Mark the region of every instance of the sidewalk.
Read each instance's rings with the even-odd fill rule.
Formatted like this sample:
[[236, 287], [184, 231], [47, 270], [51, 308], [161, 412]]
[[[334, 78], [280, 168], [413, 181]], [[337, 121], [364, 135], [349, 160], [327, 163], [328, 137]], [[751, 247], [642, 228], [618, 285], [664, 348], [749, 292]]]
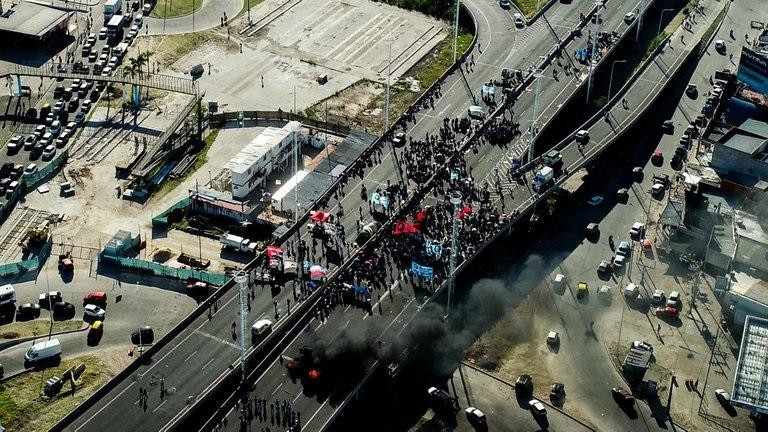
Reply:
[[[190, 33], [202, 31], [220, 26], [222, 18], [226, 15], [230, 24], [238, 14], [243, 6], [245, 0], [204, 0], [202, 7], [194, 13], [178, 17], [164, 19], [162, 18], [149, 17], [145, 18], [145, 22], [141, 34], [146, 35], [164, 35]], [[158, 3], [155, 7], [163, 7], [162, 1]]]

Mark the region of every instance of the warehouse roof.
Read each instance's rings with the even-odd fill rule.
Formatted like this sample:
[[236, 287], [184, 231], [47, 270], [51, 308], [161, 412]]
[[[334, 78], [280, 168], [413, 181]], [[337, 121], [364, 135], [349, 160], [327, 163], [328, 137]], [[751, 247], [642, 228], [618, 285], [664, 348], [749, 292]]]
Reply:
[[53, 29], [67, 20], [71, 12], [55, 8], [40, 4], [28, 2], [22, 2], [5, 11], [0, 17], [0, 31], [6, 31], [40, 38], [44, 36]]
[[746, 319], [735, 375], [731, 401], [735, 405], [768, 414], [768, 320], [748, 315]]

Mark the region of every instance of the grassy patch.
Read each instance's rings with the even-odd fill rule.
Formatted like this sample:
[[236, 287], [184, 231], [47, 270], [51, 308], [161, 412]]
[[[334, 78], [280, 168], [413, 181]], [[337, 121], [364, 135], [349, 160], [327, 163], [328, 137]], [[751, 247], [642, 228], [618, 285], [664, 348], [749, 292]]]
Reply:
[[[24, 322], [13, 322], [0, 327], [0, 340], [8, 340], [48, 334], [50, 327], [50, 321], [47, 319], [38, 319]], [[79, 329], [84, 326], [83, 321], [77, 320], [69, 320], [65, 321], [54, 321], [53, 332], [59, 332]]]
[[708, 46], [707, 42], [708, 42], [716, 30], [727, 14], [728, 8], [723, 8], [719, 14], [713, 22], [705, 32], [702, 37], [702, 46], [700, 47], [699, 54], [703, 54], [706, 50]]
[[152, 10], [150, 14], [151, 17], [164, 18], [164, 17], [168, 18], [180, 16], [192, 13], [194, 7], [195, 11], [199, 10], [204, 0], [173, 0], [169, 1], [163, 0], [159, 0]]
[[[0, 423], [9, 430], [16, 431], [47, 431], [50, 427], [111, 377], [112, 373], [98, 356], [87, 356], [68, 360], [63, 360], [58, 367], [46, 369], [39, 372], [26, 373], [0, 384]], [[53, 376], [61, 377], [66, 370], [81, 363], [85, 364], [86, 368], [78, 381], [73, 394], [69, 384], [65, 384], [60, 394], [50, 399], [42, 394], [42, 386], [45, 380]]]
[[[228, 17], [229, 22], [230, 22], [235, 18], [239, 17], [247, 13], [249, 4], [251, 9], [264, 1], [262, 0], [245, 0], [247, 1], [243, 1], [243, 4], [241, 9], [238, 14], [234, 17]], [[251, 18], [252, 22], [255, 21], [256, 17], [252, 14]]]
[[644, 61], [650, 57], [654, 51], [658, 48], [660, 44], [664, 42], [667, 37], [666, 31], [665, 31], [653, 38], [650, 42], [641, 60]]
[[[525, 17], [528, 18], [532, 17], [536, 12], [537, 0], [513, 0], [514, 3]], [[539, 8], [543, 7], [549, 0], [538, 0]]]
[[[162, 67], [166, 67], [173, 64], [181, 58], [208, 43], [213, 42], [221, 44], [223, 48], [229, 52], [234, 52], [239, 51], [239, 44], [233, 40], [227, 40], [226, 35], [222, 35], [213, 30], [199, 32], [186, 34], [161, 36], [143, 37], [141, 46], [143, 51], [149, 50], [154, 51], [150, 61], [156, 62]], [[129, 53], [128, 57], [133, 57], [138, 54], [138, 49]]]
[[180, 185], [187, 178], [203, 166], [208, 160], [207, 154], [217, 137], [220, 129], [212, 129], [204, 140], [204, 145], [199, 154], [193, 166], [188, 170], [186, 172], [184, 176], [172, 179], [165, 180], [157, 191], [153, 194], [155, 198], [160, 198]]
[[316, 110], [314, 107], [309, 107], [304, 110], [305, 115], [310, 119], [315, 120], [319, 120]]
[[[424, 63], [416, 66], [415, 76], [419, 81], [422, 88], [426, 88], [433, 84], [442, 74], [444, 71], [450, 67], [453, 61], [453, 48], [451, 38], [447, 38], [439, 43], [432, 57], [427, 57]], [[464, 53], [469, 47], [472, 41], [473, 35], [464, 33], [459, 35], [457, 42], [457, 57]]]

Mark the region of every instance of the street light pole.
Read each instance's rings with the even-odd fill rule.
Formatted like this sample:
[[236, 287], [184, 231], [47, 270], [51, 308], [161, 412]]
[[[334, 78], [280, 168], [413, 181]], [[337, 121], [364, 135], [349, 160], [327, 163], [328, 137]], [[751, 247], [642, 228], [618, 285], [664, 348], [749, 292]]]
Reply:
[[674, 9], [666, 8], [662, 10], [660, 14], [659, 24], [657, 34], [657, 36], [661, 34], [661, 28], [663, 20], [663, 15], [665, 12], [674, 11]]
[[453, 47], [453, 63], [456, 64], [457, 52], [457, 46], [458, 30], [459, 14], [460, 4], [460, 0], [456, 0], [455, 8], [454, 21]]
[[624, 60], [614, 60], [611, 67], [611, 72], [609, 82], [608, 93], [607, 98], [609, 102], [611, 99], [611, 93], [613, 77], [614, 72], [614, 68], [617, 63], [625, 63], [628, 61]]
[[462, 202], [462, 196], [460, 192], [456, 191], [451, 194], [450, 201], [453, 206], [452, 233], [451, 244], [451, 251], [449, 263], [448, 289], [445, 319], [446, 321], [450, 313], [451, 302], [454, 286], [454, 274], [457, 250], [458, 226], [458, 215], [459, 207]]
[[[246, 313], [247, 313], [246, 308], [248, 292], [248, 279], [244, 271], [241, 270], [236, 274], [234, 278], [239, 287], [240, 319], [240, 337], [239, 343], [241, 367], [241, 390], [245, 393], [247, 388], [246, 383], [245, 343]], [[242, 404], [242, 414], [246, 414], [246, 409], [245, 404]]]
[[635, 41], [636, 43], [639, 39], [640, 31], [641, 30], [642, 22], [646, 6], [645, 1], [646, 0], [641, 0], [640, 5], [640, 6], [637, 10], [639, 11], [637, 12], [638, 18], [637, 16], [638, 21], [637, 24]]
[[587, 89], [587, 104], [590, 101], [591, 91], [594, 75], [595, 58], [598, 51], [597, 44], [597, 38], [599, 31], [601, 18], [600, 17], [600, 11], [603, 6], [603, 0], [595, 0], [596, 11], [595, 22], [593, 27], [592, 42], [592, 48], [589, 60], [588, 86]]
[[531, 124], [529, 129], [530, 135], [530, 142], [528, 152], [528, 160], [529, 162], [533, 160], [535, 152], [534, 145], [534, 141], [537, 134], [536, 128], [538, 111], [538, 99], [540, 91], [540, 87], [542, 75], [541, 69], [537, 68], [534, 73], [535, 82], [535, 86], [534, 103]]
[[252, 21], [251, 23], [250, 5], [250, 0], [247, 0], [247, 8], [248, 20], [248, 24], [251, 25]]

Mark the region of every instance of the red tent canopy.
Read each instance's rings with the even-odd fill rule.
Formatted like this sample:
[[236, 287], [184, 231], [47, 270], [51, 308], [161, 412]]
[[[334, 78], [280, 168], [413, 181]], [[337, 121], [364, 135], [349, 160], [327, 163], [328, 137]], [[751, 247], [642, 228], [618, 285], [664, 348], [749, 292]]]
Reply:
[[270, 245], [271, 246], [267, 246], [266, 251], [267, 256], [270, 258], [277, 256], [281, 256], [283, 254], [283, 250], [279, 247], [278, 246]]

